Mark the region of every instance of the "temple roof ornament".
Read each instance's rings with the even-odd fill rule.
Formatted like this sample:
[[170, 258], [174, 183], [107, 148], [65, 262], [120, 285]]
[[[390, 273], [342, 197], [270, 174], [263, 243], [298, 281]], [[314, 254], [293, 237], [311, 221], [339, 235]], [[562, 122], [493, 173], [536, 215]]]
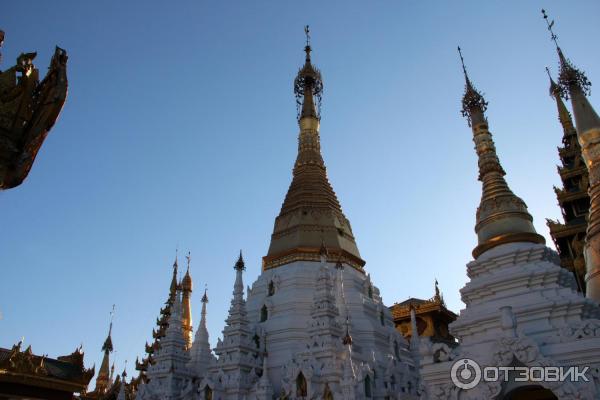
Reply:
[[[20, 185], [27, 177], [39, 150], [58, 117], [66, 100], [68, 83], [66, 71], [67, 57], [66, 51], [56, 46], [47, 74], [43, 80], [39, 82], [39, 71], [32, 62], [38, 53], [21, 53], [16, 61], [16, 65], [5, 71], [0, 71], [0, 139], [0, 190], [9, 189]], [[4, 40], [4, 32], [0, 30], [0, 48]]]
[[350, 223], [343, 213], [339, 202], [327, 177], [325, 164], [322, 157], [319, 131], [321, 115], [320, 108], [323, 83], [320, 71], [312, 65], [311, 57], [310, 30], [305, 26], [305, 32], [307, 36], [305, 48], [305, 62], [294, 81], [294, 91], [298, 108], [298, 121], [300, 129], [298, 141], [298, 152], [293, 171], [293, 178], [284, 201], [279, 215], [276, 219], [271, 241], [267, 255], [263, 259], [263, 270], [298, 261], [321, 261], [321, 243], [327, 248], [328, 254], [325, 261], [334, 262], [340, 257], [348, 264], [361, 271], [365, 263], [361, 258], [352, 233]]
[[22, 351], [22, 340], [10, 349], [0, 348], [0, 386], [17, 384], [22, 388], [26, 389], [31, 396], [31, 389], [52, 389], [53, 393], [62, 392], [84, 392], [95, 373], [93, 368], [86, 369], [84, 365], [84, 354], [81, 347], [77, 348], [73, 353], [53, 359], [46, 356], [35, 355], [30, 345]]
[[545, 243], [545, 239], [535, 231], [531, 217], [523, 200], [516, 196], [510, 189], [504, 178], [505, 172], [500, 163], [485, 114], [488, 104], [483, 97], [474, 87], [469, 79], [460, 47], [458, 49], [466, 84], [466, 89], [462, 101], [462, 114], [467, 118], [473, 133], [473, 139], [478, 157], [479, 173], [479, 179], [482, 183], [482, 197], [476, 216], [475, 230], [478, 236], [478, 245], [473, 251], [473, 257], [476, 258], [486, 251], [501, 244], [516, 242], [522, 242]]

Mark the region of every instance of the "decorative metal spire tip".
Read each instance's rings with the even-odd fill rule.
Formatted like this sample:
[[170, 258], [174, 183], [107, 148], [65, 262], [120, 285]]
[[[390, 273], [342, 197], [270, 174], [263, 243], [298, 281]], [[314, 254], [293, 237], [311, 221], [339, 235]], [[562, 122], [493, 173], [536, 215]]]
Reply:
[[482, 113], [486, 111], [488, 103], [485, 100], [480, 92], [475, 89], [469, 78], [460, 46], [457, 47], [465, 79], [465, 92], [463, 96], [461, 114], [468, 119], [469, 126], [471, 126], [471, 114], [475, 109], [479, 109]]
[[309, 25], [307, 25], [304, 27], [304, 31], [306, 36], [306, 46], [305, 44], [306, 60], [308, 62], [310, 62], [310, 54], [311, 50], [310, 41], [310, 32]]
[[553, 27], [555, 23], [555, 21], [554, 20], [550, 21], [549, 20], [545, 10], [543, 9], [541, 10], [544, 20], [545, 20], [547, 24], [547, 28], [551, 34], [551, 39], [555, 44], [558, 50], [560, 51], [559, 45], [558, 45], [557, 41], [558, 37], [553, 31]]
[[240, 271], [245, 270], [245, 265], [242, 254], [242, 250], [240, 250], [239, 257], [234, 267], [234, 269]]
[[555, 23], [555, 20], [550, 21], [544, 9], [542, 9], [542, 15], [547, 24], [547, 28], [551, 34], [551, 39], [555, 44], [559, 57], [559, 75], [558, 84], [560, 87], [560, 92], [562, 97], [568, 100], [570, 91], [572, 89], [578, 89], [585, 95], [589, 95], [591, 83], [582, 71], [576, 68], [564, 55], [557, 41], [558, 38], [552, 29]]
[[[320, 120], [321, 97], [323, 89], [323, 85], [320, 72], [311, 63], [310, 55], [311, 51], [310, 40], [310, 30], [308, 24], [303, 28], [306, 36], [306, 44], [304, 49], [306, 53], [305, 65], [300, 69], [294, 81], [294, 93], [296, 98], [297, 112], [297, 117], [299, 121], [303, 116], [313, 116]], [[307, 109], [303, 111], [303, 106], [309, 96], [313, 98], [307, 104]], [[316, 111], [314, 108], [316, 105]]]

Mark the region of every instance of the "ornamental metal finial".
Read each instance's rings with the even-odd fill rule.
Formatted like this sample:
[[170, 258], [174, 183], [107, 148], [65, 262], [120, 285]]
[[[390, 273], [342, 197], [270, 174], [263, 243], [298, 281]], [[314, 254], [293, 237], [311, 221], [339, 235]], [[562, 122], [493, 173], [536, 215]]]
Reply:
[[189, 273], [191, 258], [191, 253], [189, 250], [187, 256], [186, 254], [187, 266], [187, 270]]
[[551, 34], [551, 39], [555, 44], [558, 49], [559, 47], [559, 46], [557, 42], [558, 37], [557, 36], [553, 31], [552, 29], [554, 25], [555, 21], [554, 20], [550, 21], [549, 20], [545, 10], [543, 9], [541, 10], [544, 20], [545, 20], [547, 24], [547, 28]]
[[305, 25], [304, 29], [306, 37], [306, 46], [310, 46], [310, 32], [309, 25]]
[[475, 89], [468, 76], [462, 53], [460, 46], [457, 47], [465, 79], [465, 92], [463, 96], [461, 113], [463, 117], [467, 117], [469, 125], [471, 127], [472, 119], [472, 112], [478, 108], [484, 114], [488, 104], [483, 97], [482, 94]]
[[557, 41], [557, 36], [552, 29], [555, 23], [555, 20], [550, 21], [544, 9], [542, 9], [542, 15], [547, 24], [547, 28], [551, 34], [551, 39], [555, 44], [559, 57], [560, 65], [560, 69], [558, 83], [560, 87], [560, 95], [568, 101], [571, 88], [577, 87], [583, 94], [589, 96], [591, 83], [582, 71], [576, 68], [564, 55]]
[[306, 37], [306, 44], [304, 49], [306, 53], [305, 65], [300, 69], [294, 81], [294, 93], [296, 98], [297, 112], [297, 116], [298, 120], [307, 116], [314, 117], [320, 120], [321, 97], [323, 89], [323, 85], [320, 72], [311, 63], [310, 52], [311, 54], [310, 37], [310, 30], [307, 24], [304, 29]]
[[461, 62], [462, 67], [465, 78], [467, 81], [469, 80], [464, 60], [460, 46], [457, 47], [457, 48]]
[[309, 25], [304, 26], [304, 30], [306, 38], [306, 44], [305, 46], [306, 60], [309, 64], [310, 62], [310, 54], [311, 50], [310, 41], [310, 32]]
[[240, 271], [245, 270], [245, 265], [242, 254], [242, 250], [240, 250], [239, 257], [234, 267], [235, 270]]

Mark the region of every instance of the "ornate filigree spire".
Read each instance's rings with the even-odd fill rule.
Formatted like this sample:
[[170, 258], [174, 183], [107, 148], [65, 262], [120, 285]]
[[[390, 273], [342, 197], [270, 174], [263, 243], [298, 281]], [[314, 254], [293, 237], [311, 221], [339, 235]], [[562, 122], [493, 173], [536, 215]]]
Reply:
[[304, 66], [300, 69], [294, 83], [294, 91], [296, 98], [299, 122], [304, 118], [312, 118], [320, 121], [320, 113], [321, 97], [323, 89], [323, 84], [320, 71], [312, 65], [310, 56], [311, 50], [309, 25], [305, 26], [306, 41], [305, 52], [306, 54]]
[[600, 303], [600, 118], [588, 100], [586, 96], [590, 94], [590, 89], [591, 84], [583, 72], [574, 67], [572, 63], [564, 57], [563, 53], [557, 43], [557, 38], [552, 29], [554, 21], [549, 22], [547, 14], [542, 9], [542, 13], [557, 49], [560, 65], [560, 72], [559, 83], [563, 96], [571, 99], [572, 107], [575, 120], [578, 139], [582, 149], [582, 155], [589, 173], [589, 187], [588, 192], [590, 199], [590, 205], [584, 255], [586, 266], [586, 296]]
[[458, 46], [458, 50], [465, 79], [465, 92], [462, 101], [462, 112], [463, 117], [467, 117], [469, 125], [470, 127], [474, 123], [480, 123], [485, 122], [484, 112], [486, 111], [488, 103], [485, 100], [483, 96], [473, 85], [468, 75], [460, 46]]
[[305, 61], [294, 82], [294, 91], [298, 108], [298, 121], [300, 129], [298, 140], [298, 153], [293, 171], [293, 178], [274, 228], [268, 253], [263, 259], [263, 269], [271, 268], [297, 261], [320, 261], [320, 247], [322, 239], [329, 252], [328, 256], [334, 260], [341, 254], [346, 263], [360, 270], [365, 263], [361, 258], [353, 236], [350, 224], [344, 215], [336, 195], [327, 178], [326, 169], [321, 152], [319, 127], [321, 118], [320, 107], [323, 84], [321, 74], [311, 61], [311, 47], [308, 27], [306, 27], [307, 41], [304, 49], [306, 54]]
[[479, 92], [475, 90], [467, 74], [462, 53], [458, 47], [466, 83], [466, 90], [462, 100], [463, 116], [467, 117], [473, 133], [473, 137], [478, 157], [479, 179], [482, 183], [482, 198], [476, 214], [476, 223], [475, 230], [478, 236], [478, 245], [473, 251], [473, 256], [476, 258], [484, 252], [499, 245], [514, 242], [524, 242], [545, 243], [544, 238], [535, 231], [532, 222], [532, 218], [528, 211], [525, 203], [510, 190], [504, 178], [505, 172], [500, 163], [484, 112], [487, 107], [487, 103]]

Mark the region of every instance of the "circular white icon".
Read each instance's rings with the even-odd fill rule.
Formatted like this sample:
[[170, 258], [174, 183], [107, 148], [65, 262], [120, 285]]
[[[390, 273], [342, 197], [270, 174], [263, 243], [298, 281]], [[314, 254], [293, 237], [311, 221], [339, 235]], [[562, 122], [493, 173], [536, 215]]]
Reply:
[[481, 380], [481, 368], [476, 362], [470, 359], [465, 358], [456, 361], [453, 365], [451, 371], [451, 378], [454, 384], [458, 387], [466, 390], [474, 388]]

